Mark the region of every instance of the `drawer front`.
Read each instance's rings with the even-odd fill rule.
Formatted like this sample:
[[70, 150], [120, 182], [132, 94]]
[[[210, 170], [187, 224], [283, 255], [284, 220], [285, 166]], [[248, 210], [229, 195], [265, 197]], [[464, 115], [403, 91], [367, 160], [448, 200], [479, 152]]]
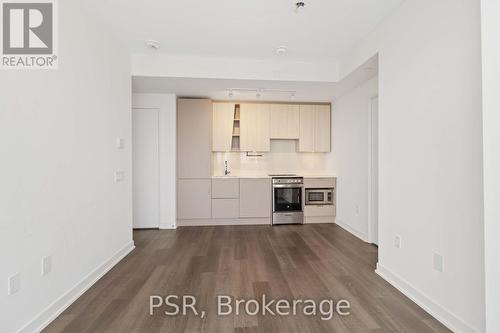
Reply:
[[304, 210], [304, 214], [307, 218], [307, 216], [311, 217], [316, 216], [314, 217], [327, 216], [334, 216], [336, 215], [335, 206], [333, 205], [316, 206], [314, 205], [306, 205]]
[[212, 218], [239, 218], [239, 199], [212, 199]]
[[335, 188], [336, 184], [336, 179], [334, 178], [305, 178], [304, 181], [304, 187], [307, 188]]
[[223, 178], [219, 179], [212, 179], [212, 199], [234, 199], [239, 198], [239, 179], [235, 178], [236, 179], [228, 178]]

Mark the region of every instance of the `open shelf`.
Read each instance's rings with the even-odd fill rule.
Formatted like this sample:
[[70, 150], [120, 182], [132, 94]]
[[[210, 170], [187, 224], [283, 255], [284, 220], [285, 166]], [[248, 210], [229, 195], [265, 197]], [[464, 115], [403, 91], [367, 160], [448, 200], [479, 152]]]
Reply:
[[239, 104], [235, 104], [233, 118], [233, 129], [232, 134], [231, 151], [239, 151], [240, 149], [240, 106]]

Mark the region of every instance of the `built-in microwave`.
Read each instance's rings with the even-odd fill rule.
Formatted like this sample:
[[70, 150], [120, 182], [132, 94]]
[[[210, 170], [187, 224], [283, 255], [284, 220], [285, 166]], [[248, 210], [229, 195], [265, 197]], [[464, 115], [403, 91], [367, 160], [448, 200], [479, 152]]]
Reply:
[[333, 201], [334, 189], [332, 188], [305, 188], [305, 205], [333, 205]]

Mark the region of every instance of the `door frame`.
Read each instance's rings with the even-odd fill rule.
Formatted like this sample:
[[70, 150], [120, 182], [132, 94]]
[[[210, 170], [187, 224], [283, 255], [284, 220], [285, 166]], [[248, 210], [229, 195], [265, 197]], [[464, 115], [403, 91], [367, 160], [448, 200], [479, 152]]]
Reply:
[[[378, 177], [378, 172], [375, 176], [373, 168], [373, 162], [374, 154], [379, 155], [380, 148], [378, 144], [378, 151], [374, 152], [372, 148], [373, 138], [373, 125], [374, 121], [380, 122], [379, 121], [380, 108], [378, 108], [378, 115], [377, 119], [374, 119], [372, 106], [374, 101], [379, 99], [379, 95], [376, 95], [371, 97], [368, 101], [368, 242], [374, 244], [378, 245], [379, 242], [378, 231], [376, 236], [375, 233], [375, 223], [377, 223], [377, 232], [379, 228], [379, 224], [378, 217], [375, 212], [373, 187], [374, 177]], [[378, 133], [380, 133], [380, 129], [378, 127]], [[378, 198], [379, 191], [377, 195]]]

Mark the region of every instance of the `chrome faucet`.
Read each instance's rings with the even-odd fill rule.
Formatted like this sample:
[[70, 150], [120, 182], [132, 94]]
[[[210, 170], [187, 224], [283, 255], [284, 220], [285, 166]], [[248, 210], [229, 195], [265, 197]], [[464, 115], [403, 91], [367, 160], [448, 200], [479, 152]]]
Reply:
[[226, 159], [225, 163], [225, 167], [224, 174], [226, 176], [230, 174], [231, 173], [228, 169], [228, 163]]

